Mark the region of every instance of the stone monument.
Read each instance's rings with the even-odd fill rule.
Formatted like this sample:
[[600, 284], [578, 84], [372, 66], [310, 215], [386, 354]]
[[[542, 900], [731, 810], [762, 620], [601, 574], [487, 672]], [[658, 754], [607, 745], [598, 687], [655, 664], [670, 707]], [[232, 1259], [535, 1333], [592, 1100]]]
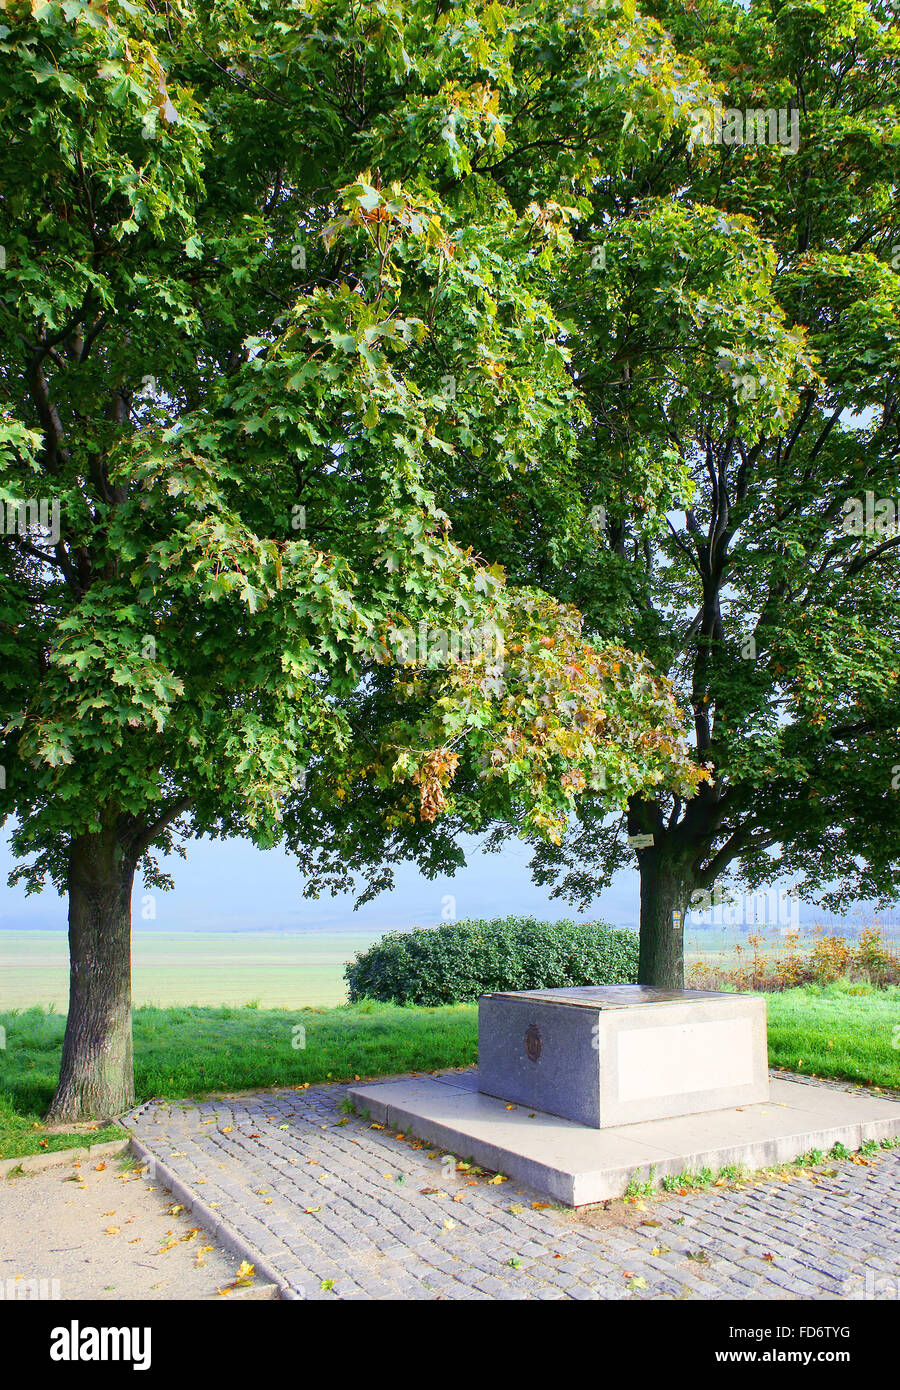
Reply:
[[479, 1092], [600, 1128], [765, 1101], [769, 1096], [765, 999], [746, 995], [695, 990], [668, 990], [635, 985], [618, 985], [493, 993], [479, 999]]
[[765, 998], [747, 995], [624, 985], [490, 993], [479, 1000], [479, 1067], [356, 1084], [348, 1094], [361, 1113], [575, 1207], [622, 1195], [632, 1182], [649, 1182], [690, 1171], [767, 1167], [840, 1142], [848, 1149], [900, 1135], [900, 1105], [894, 1100], [768, 1075]]

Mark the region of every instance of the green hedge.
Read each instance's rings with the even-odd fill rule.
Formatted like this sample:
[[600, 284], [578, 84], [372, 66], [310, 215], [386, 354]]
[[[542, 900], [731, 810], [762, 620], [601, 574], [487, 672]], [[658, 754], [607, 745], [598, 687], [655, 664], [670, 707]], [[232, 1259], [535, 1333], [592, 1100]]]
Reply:
[[359, 952], [345, 970], [350, 1002], [366, 999], [429, 1006], [476, 1000], [483, 993], [500, 990], [522, 990], [595, 984], [633, 983], [637, 977], [638, 937], [627, 929], [613, 929], [605, 923], [542, 922], [530, 917], [509, 917], [490, 920], [468, 920], [428, 929], [389, 933], [366, 951]]

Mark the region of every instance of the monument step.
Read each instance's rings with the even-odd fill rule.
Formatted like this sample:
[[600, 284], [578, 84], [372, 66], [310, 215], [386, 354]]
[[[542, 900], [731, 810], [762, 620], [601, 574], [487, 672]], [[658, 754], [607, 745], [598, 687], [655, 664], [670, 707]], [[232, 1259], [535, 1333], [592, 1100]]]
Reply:
[[477, 1073], [470, 1071], [355, 1085], [348, 1094], [358, 1112], [367, 1111], [374, 1120], [410, 1133], [458, 1157], [520, 1181], [568, 1206], [581, 1206], [624, 1195], [629, 1184], [707, 1168], [715, 1173], [729, 1166], [753, 1170], [789, 1162], [815, 1149], [826, 1153], [838, 1142], [853, 1152], [867, 1140], [900, 1137], [900, 1103], [890, 1099], [772, 1077], [768, 1101], [599, 1129], [479, 1093]]

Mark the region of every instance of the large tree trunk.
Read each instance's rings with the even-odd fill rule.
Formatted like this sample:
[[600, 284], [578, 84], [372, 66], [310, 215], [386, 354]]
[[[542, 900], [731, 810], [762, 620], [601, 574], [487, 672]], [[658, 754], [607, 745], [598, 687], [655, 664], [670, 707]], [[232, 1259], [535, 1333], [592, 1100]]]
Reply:
[[690, 896], [690, 887], [681, 868], [654, 847], [639, 854], [641, 882], [640, 899], [640, 937], [638, 983], [672, 989], [682, 989], [684, 985], [684, 919]]
[[70, 973], [69, 1007], [58, 1087], [47, 1118], [54, 1122], [116, 1117], [131, 1106], [134, 1100], [131, 1000], [131, 896], [136, 862], [120, 843], [113, 825], [99, 833], [75, 837], [71, 842], [68, 868]]

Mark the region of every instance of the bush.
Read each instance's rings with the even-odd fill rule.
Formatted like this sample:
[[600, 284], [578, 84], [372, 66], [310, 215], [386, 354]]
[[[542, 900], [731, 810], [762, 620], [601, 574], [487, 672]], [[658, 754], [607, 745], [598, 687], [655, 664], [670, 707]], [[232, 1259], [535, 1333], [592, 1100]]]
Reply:
[[390, 933], [358, 955], [344, 969], [351, 1003], [366, 998], [389, 1002], [431, 1006], [454, 1002], [470, 1002], [487, 992], [589, 985], [633, 983], [637, 977], [638, 937], [630, 930], [610, 928], [606, 923], [542, 922], [530, 917], [509, 917], [490, 920], [467, 920], [434, 928]]

